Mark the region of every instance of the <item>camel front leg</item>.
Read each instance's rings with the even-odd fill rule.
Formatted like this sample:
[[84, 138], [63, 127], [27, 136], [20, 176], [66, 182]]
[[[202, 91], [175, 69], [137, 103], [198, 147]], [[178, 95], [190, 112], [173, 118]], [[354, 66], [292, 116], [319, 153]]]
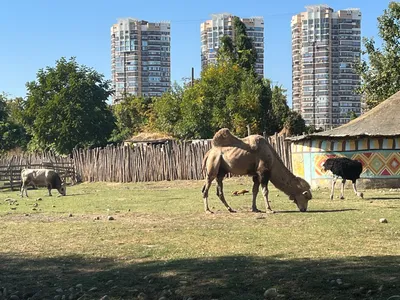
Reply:
[[223, 190], [223, 177], [218, 177], [217, 180], [217, 195], [221, 201], [225, 206], [228, 210], [230, 212], [237, 212], [231, 208], [226, 201], [224, 197]]
[[269, 211], [272, 212], [274, 211], [271, 209], [268, 197], [269, 193], [268, 186], [268, 184], [261, 184], [262, 188], [262, 193], [265, 201], [266, 211], [267, 212]]
[[362, 198], [363, 198], [363, 194], [362, 192], [358, 192], [357, 189], [356, 185], [356, 181], [355, 179], [352, 183], [353, 187], [353, 189], [356, 195]]
[[253, 195], [252, 202], [252, 212], [261, 212], [257, 207], [256, 203], [256, 199], [259, 191], [260, 182], [258, 176], [253, 176], [253, 180], [252, 197]]
[[347, 179], [343, 179], [342, 182], [341, 190], [341, 194], [340, 199], [342, 199], [343, 201], [344, 197], [344, 191], [346, 180]]
[[206, 182], [203, 187], [202, 190], [203, 199], [204, 203], [204, 209], [206, 213], [214, 213], [209, 209], [208, 202], [208, 194], [211, 184], [213, 180], [213, 178], [209, 178], [207, 175]]
[[335, 175], [332, 179], [332, 184], [331, 189], [330, 200], [333, 200], [334, 196], [334, 189], [337, 179], [337, 178]]

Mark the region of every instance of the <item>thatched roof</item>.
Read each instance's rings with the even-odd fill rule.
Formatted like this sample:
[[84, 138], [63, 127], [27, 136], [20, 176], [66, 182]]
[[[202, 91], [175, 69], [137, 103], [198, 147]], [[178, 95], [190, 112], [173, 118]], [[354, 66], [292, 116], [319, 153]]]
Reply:
[[332, 138], [372, 136], [400, 136], [400, 91], [399, 91], [366, 113], [344, 125], [331, 130], [300, 136], [287, 138], [287, 140], [296, 141], [318, 137], [328, 137]]
[[133, 136], [129, 139], [125, 140], [125, 142], [138, 143], [144, 143], [161, 142], [165, 142], [169, 140], [173, 140], [174, 138], [166, 134], [160, 133], [154, 133], [145, 132], [141, 133], [137, 134], [139, 135]]

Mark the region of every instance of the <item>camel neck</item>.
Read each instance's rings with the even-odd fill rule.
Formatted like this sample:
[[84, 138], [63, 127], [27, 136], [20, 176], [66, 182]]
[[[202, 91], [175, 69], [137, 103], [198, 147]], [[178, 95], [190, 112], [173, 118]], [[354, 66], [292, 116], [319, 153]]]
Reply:
[[293, 194], [296, 188], [296, 185], [294, 181], [296, 177], [284, 164], [281, 160], [282, 159], [277, 158], [274, 162], [273, 167], [272, 165], [271, 176], [270, 180], [274, 185], [274, 186], [288, 195]]

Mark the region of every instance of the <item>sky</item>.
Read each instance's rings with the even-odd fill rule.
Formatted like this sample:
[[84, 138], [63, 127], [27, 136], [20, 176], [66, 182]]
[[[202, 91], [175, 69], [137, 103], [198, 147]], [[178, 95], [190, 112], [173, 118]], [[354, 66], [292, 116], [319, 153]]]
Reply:
[[260, 1], [232, 0], [203, 0], [199, 1], [183, 0], [122, 0], [116, 1], [94, 0], [15, 0], [0, 2], [0, 26], [2, 34], [0, 53], [0, 93], [4, 92], [11, 97], [26, 97], [26, 82], [35, 80], [37, 71], [48, 66], [55, 66], [56, 61], [62, 57], [75, 57], [78, 63], [92, 68], [104, 75], [105, 79], [111, 79], [110, 28], [120, 18], [129, 17], [154, 22], [171, 21], [171, 80], [182, 84], [182, 78], [191, 76], [191, 67], [195, 68], [195, 78], [200, 76], [200, 23], [210, 18], [211, 14], [224, 12], [243, 17], [264, 16], [264, 29], [265, 50], [264, 75], [275, 83], [287, 89], [288, 100], [291, 104], [291, 35], [290, 24], [292, 16], [304, 11], [306, 5], [327, 4], [335, 10], [350, 8], [359, 8], [362, 14], [361, 37], [373, 37], [379, 41], [377, 24], [377, 19], [388, 6], [390, 0], [377, 0], [373, 1], [363, 0], [356, 1], [342, 0], [315, 2], [300, 0]]

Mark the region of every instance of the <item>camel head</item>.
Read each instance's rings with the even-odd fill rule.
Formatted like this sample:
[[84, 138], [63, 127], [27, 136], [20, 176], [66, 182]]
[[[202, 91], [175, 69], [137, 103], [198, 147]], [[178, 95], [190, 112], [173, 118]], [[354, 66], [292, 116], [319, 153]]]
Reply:
[[311, 187], [310, 186], [307, 181], [300, 177], [296, 177], [297, 181], [298, 179], [297, 191], [289, 196], [289, 199], [293, 201], [301, 212], [306, 212], [308, 207], [308, 201], [312, 199]]

